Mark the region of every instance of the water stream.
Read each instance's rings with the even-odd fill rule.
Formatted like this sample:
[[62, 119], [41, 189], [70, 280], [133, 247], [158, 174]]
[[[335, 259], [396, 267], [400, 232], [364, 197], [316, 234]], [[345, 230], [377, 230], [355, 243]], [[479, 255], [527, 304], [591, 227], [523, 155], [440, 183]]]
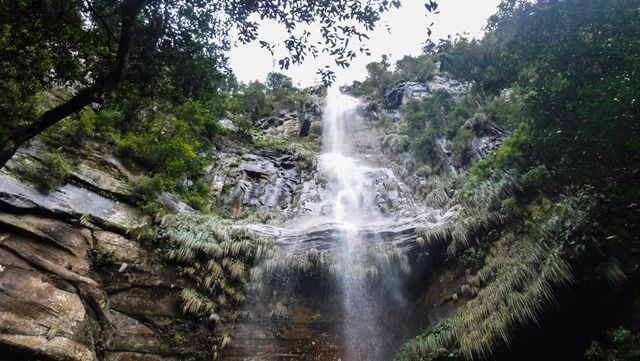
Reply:
[[385, 360], [386, 347], [384, 307], [380, 305], [376, 296], [383, 284], [390, 282], [371, 282], [366, 271], [371, 269], [366, 256], [370, 244], [361, 237], [360, 230], [369, 225], [382, 221], [384, 217], [375, 203], [375, 186], [371, 175], [377, 169], [369, 167], [355, 157], [351, 137], [357, 127], [362, 126], [362, 120], [357, 111], [359, 103], [357, 99], [343, 94], [336, 90], [329, 90], [323, 115], [324, 133], [324, 153], [320, 156], [319, 171], [326, 174], [333, 196], [330, 200], [333, 220], [339, 232], [339, 250], [335, 256], [340, 268], [338, 278], [344, 315], [342, 328], [345, 345], [346, 358], [351, 361], [370, 360]]

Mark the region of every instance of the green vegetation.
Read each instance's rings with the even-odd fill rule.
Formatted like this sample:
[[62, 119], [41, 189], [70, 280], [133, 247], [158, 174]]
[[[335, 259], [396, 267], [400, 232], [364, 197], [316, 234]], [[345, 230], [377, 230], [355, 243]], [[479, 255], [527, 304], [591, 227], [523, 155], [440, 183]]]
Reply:
[[640, 358], [640, 335], [636, 330], [635, 332], [622, 327], [618, 327], [607, 332], [606, 338], [603, 343], [597, 341], [593, 341], [585, 352], [586, 360], [593, 361], [634, 360]]
[[41, 192], [48, 192], [62, 185], [68, 181], [73, 169], [69, 160], [62, 157], [59, 153], [48, 151], [41, 152], [40, 158], [35, 158], [28, 155], [21, 155], [16, 158], [16, 165], [12, 170], [18, 177], [34, 185]]
[[162, 234], [169, 242], [170, 246], [166, 252], [167, 258], [181, 265], [181, 274], [193, 283], [193, 287], [186, 287], [182, 290], [183, 312], [213, 318], [217, 318], [231, 307], [245, 299], [245, 285], [248, 279], [248, 270], [261, 246], [261, 242], [243, 229], [231, 227], [228, 221], [212, 216], [202, 216], [179, 214], [164, 217], [161, 224]]
[[366, 68], [368, 76], [366, 80], [362, 82], [354, 82], [351, 88], [351, 92], [355, 95], [371, 97], [375, 99], [380, 99], [384, 96], [384, 92], [391, 86], [400, 81], [423, 81], [430, 80], [434, 75], [438, 74], [437, 58], [426, 53], [416, 57], [406, 56], [396, 62], [392, 68], [387, 55], [383, 55], [380, 62], [375, 62], [368, 64]]
[[[354, 92], [379, 102], [386, 89], [400, 81], [424, 80], [437, 73], [470, 82], [472, 88], [458, 100], [442, 90], [426, 98], [409, 100], [403, 105], [400, 125], [382, 120], [379, 125], [382, 146], [398, 173], [416, 193], [435, 206], [444, 208], [459, 207], [451, 220], [423, 228], [419, 245], [446, 245], [448, 262], [464, 264], [470, 271], [454, 313], [406, 344], [397, 356], [399, 360], [437, 360], [491, 358], [494, 349], [512, 344], [521, 328], [536, 324], [554, 301], [557, 290], [584, 287], [601, 281], [617, 290], [638, 280], [640, 214], [637, 207], [640, 195], [636, 177], [640, 174], [640, 131], [636, 98], [639, 92], [640, 14], [633, 0], [604, 1], [552, 0], [525, 1], [505, 0], [490, 20], [485, 36], [479, 40], [451, 38], [426, 45], [424, 54], [412, 61], [404, 59], [405, 64], [423, 64], [426, 75], [421, 77], [397, 67], [393, 70], [387, 60], [369, 65], [369, 80], [354, 84]], [[638, 350], [634, 332], [617, 332], [624, 343], [608, 339], [592, 344], [585, 354], [589, 360], [633, 359]], [[487, 127], [499, 127], [511, 133], [497, 150], [476, 163], [470, 143]], [[446, 158], [465, 174], [448, 176], [442, 166]], [[441, 62], [437, 70], [425, 62], [427, 58]]]
[[[380, 14], [400, 5], [397, 1], [381, 1], [374, 4], [342, 2], [271, 3], [258, 6], [251, 2], [228, 3], [224, 2], [186, 2], [136, 0], [116, 1], [61, 1], [43, 4], [35, 0], [3, 3], [0, 9], [2, 27], [0, 31], [0, 89], [0, 113], [3, 118], [0, 142], [0, 166], [4, 166], [18, 148], [44, 131], [88, 106], [109, 105], [116, 92], [126, 96], [143, 94], [153, 99], [169, 99], [178, 103], [185, 99], [196, 100], [202, 94], [216, 94], [218, 80], [225, 78], [218, 70], [226, 67], [224, 52], [230, 48], [232, 35], [244, 43], [259, 39], [258, 20], [270, 19], [285, 26], [290, 35], [284, 42], [289, 54], [279, 60], [280, 69], [288, 69], [291, 64], [301, 63], [307, 56], [325, 52], [330, 54], [338, 66], [346, 67], [357, 53], [369, 53], [357, 39], [367, 38], [365, 31], [373, 29], [380, 19]], [[295, 30], [300, 23], [308, 24], [313, 22], [321, 24], [319, 34], [324, 41], [318, 44], [308, 40], [311, 35], [307, 30], [301, 36]], [[275, 78], [269, 84], [277, 94], [290, 85]], [[325, 83], [330, 83], [335, 75], [329, 67], [318, 71]], [[53, 101], [46, 103], [39, 101], [55, 89], [64, 89]], [[275, 44], [260, 40], [260, 46], [272, 51]]]
[[[375, 106], [383, 104], [386, 91], [401, 81], [426, 82], [440, 75], [467, 81], [470, 89], [459, 96], [442, 89], [424, 98], [406, 100], [400, 109], [400, 121], [385, 115], [375, 125], [384, 159], [415, 193], [431, 206], [452, 211], [446, 222], [430, 222], [420, 229], [416, 250], [441, 249], [444, 262], [465, 268], [464, 283], [451, 299], [455, 311], [401, 347], [397, 360], [465, 360], [491, 358], [496, 351], [517, 344], [520, 330], [541, 323], [560, 290], [578, 292], [594, 285], [621, 298], [638, 297], [632, 286], [640, 280], [640, 121], [640, 13], [636, 0], [504, 0], [479, 41], [457, 36], [426, 45], [422, 55], [402, 58], [392, 65], [387, 56], [367, 66], [368, 79], [352, 85], [351, 93], [367, 98]], [[284, 73], [270, 73], [265, 82], [242, 84], [220, 70], [225, 66], [222, 55], [229, 45], [228, 24], [238, 25], [241, 42], [257, 38], [252, 15], [283, 21], [292, 31], [297, 20], [321, 22], [327, 46], [342, 67], [355, 55], [344, 43], [363, 35], [354, 28], [337, 26], [345, 18], [371, 29], [379, 13], [398, 3], [381, 1], [378, 8], [344, 2], [282, 2], [257, 6], [251, 2], [158, 2], [130, 1], [3, 2], [0, 6], [0, 38], [0, 167], [22, 146], [38, 135], [47, 150], [36, 156], [20, 155], [12, 172], [46, 192], [72, 180], [74, 159], [97, 147], [131, 163], [141, 174], [133, 189], [142, 209], [152, 214], [163, 213], [157, 197], [168, 190], [198, 210], [197, 214], [163, 215], [157, 250], [179, 267], [183, 313], [215, 322], [234, 320], [233, 308], [245, 301], [249, 292], [264, 292], [303, 276], [312, 279], [349, 271], [354, 279], [378, 282], [382, 269], [395, 267], [407, 275], [412, 271], [409, 257], [396, 246], [368, 245], [346, 270], [321, 249], [287, 252], [218, 216], [206, 175], [207, 166], [215, 163], [216, 150], [229, 146], [290, 153], [303, 171], [314, 170], [319, 130], [305, 140], [289, 134], [277, 136], [256, 129], [263, 119], [289, 112], [303, 113], [310, 104], [310, 90], [298, 89]], [[583, 353], [589, 361], [633, 360], [640, 357], [640, 337], [637, 323], [601, 331]], [[291, 54], [279, 63], [283, 69], [320, 50], [307, 45], [307, 38], [293, 36], [285, 43]], [[281, 329], [291, 318], [287, 303], [274, 294], [265, 296], [269, 318]], [[474, 144], [489, 129], [499, 129], [499, 148], [479, 161]], [[244, 212], [244, 221], [270, 222], [279, 218], [270, 211]], [[112, 255], [94, 249], [93, 264], [112, 263]], [[188, 341], [177, 331], [168, 339], [176, 348]], [[333, 73], [323, 69], [322, 78], [329, 82]], [[225, 128], [219, 120], [228, 118], [233, 125]], [[234, 186], [222, 183], [223, 194]], [[232, 341], [224, 335], [221, 348]]]

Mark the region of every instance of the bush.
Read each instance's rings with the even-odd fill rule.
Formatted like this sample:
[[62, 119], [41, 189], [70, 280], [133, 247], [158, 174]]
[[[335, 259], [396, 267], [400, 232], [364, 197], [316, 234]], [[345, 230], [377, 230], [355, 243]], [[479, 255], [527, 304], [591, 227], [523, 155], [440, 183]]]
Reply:
[[452, 139], [452, 149], [453, 153], [454, 161], [460, 165], [466, 164], [470, 161], [471, 157], [469, 153], [471, 150], [471, 142], [475, 137], [475, 132], [469, 128], [464, 127], [457, 130], [456, 136]]
[[64, 184], [73, 171], [71, 165], [60, 155], [46, 150], [39, 161], [29, 156], [24, 155], [16, 157], [17, 166], [12, 170], [20, 178], [36, 186], [38, 190], [45, 193]]
[[63, 120], [47, 130], [44, 134], [43, 140], [52, 147], [63, 147], [69, 151], [76, 151], [80, 148], [84, 147], [86, 142], [92, 139], [96, 136], [97, 120], [97, 116], [95, 111], [88, 107], [86, 107], [73, 116]]
[[431, 79], [438, 71], [437, 61], [433, 55], [429, 54], [422, 54], [415, 57], [407, 55], [395, 63], [394, 77], [406, 81], [416, 81], [423, 82]]
[[518, 214], [519, 208], [517, 200], [514, 196], [510, 196], [501, 202], [500, 211], [503, 216], [507, 218], [511, 218], [516, 215]]
[[42, 160], [44, 167], [47, 171], [47, 174], [61, 181], [66, 180], [72, 172], [72, 168], [62, 156], [56, 153], [47, 152], [43, 155]]
[[537, 189], [542, 190], [546, 188], [550, 185], [551, 181], [551, 175], [545, 165], [539, 165], [530, 169], [525, 173], [521, 177], [521, 183], [523, 187], [531, 189]]
[[618, 328], [607, 331], [606, 339], [602, 343], [594, 340], [586, 350], [584, 354], [586, 359], [590, 361], [604, 361], [635, 360], [640, 357], [640, 333], [631, 331], [623, 327]]
[[434, 168], [439, 168], [441, 164], [442, 160], [442, 156], [439, 148], [436, 142], [435, 136], [430, 132], [424, 132], [423, 134], [412, 142], [410, 146], [415, 158], [423, 162], [423, 163], [431, 165]]

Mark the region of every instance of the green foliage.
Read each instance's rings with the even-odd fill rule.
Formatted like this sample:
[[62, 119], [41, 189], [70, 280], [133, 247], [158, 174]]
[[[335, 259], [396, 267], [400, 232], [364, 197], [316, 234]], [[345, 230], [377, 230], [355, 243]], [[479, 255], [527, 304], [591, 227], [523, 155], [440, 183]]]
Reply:
[[250, 116], [246, 114], [239, 114], [235, 116], [234, 120], [234, 124], [242, 134], [249, 135], [254, 128], [253, 127], [253, 122]]
[[454, 160], [461, 165], [468, 163], [470, 156], [469, 152], [471, 151], [471, 142], [476, 136], [475, 132], [471, 129], [466, 127], [462, 127], [458, 129], [455, 137], [452, 140], [452, 148]]
[[524, 166], [527, 162], [527, 157], [532, 141], [527, 123], [521, 123], [514, 131], [501, 145], [497, 152], [476, 163], [471, 169], [471, 175], [477, 179], [485, 179], [498, 170], [505, 170], [514, 168], [518, 169]]
[[307, 147], [300, 143], [292, 143], [288, 146], [287, 151], [293, 154], [298, 166], [302, 170], [311, 170], [315, 168], [316, 162], [316, 151]]
[[[578, 0], [563, 1], [505, 1], [490, 21], [489, 30], [483, 41], [470, 41], [459, 39], [441, 45], [442, 54], [455, 54], [458, 58], [458, 65], [448, 65], [456, 75], [475, 80], [480, 86], [497, 91], [515, 82], [522, 101], [508, 102], [510, 109], [504, 109], [501, 98], [496, 98], [490, 107], [493, 115], [503, 124], [515, 124], [523, 110], [526, 114], [527, 132], [530, 139], [528, 148], [520, 151], [555, 170], [555, 177], [568, 184], [577, 181], [605, 186], [629, 181], [638, 170], [628, 164], [640, 164], [639, 134], [636, 98], [640, 85], [638, 78], [630, 75], [640, 71], [640, 14], [636, 11], [632, 0], [596, 0], [585, 3]], [[496, 78], [496, 74], [489, 69], [496, 69], [499, 79], [488, 81], [484, 77]]]
[[42, 156], [42, 162], [49, 175], [62, 181], [66, 180], [68, 176], [72, 173], [72, 169], [68, 162], [59, 154], [50, 152], [46, 153]]
[[548, 170], [545, 165], [538, 165], [530, 169], [521, 176], [521, 182], [524, 188], [527, 188], [533, 190], [543, 190], [548, 189], [552, 182], [552, 178], [551, 174]]
[[409, 342], [404, 344], [396, 356], [396, 361], [431, 361], [460, 360], [459, 354], [449, 350], [445, 347], [433, 350], [427, 354], [421, 353], [421, 349], [426, 345], [431, 344], [436, 344], [447, 345], [454, 341], [451, 338], [452, 325], [450, 319], [445, 319], [431, 327], [424, 333], [416, 337]]
[[26, 155], [21, 156], [16, 159], [17, 166], [11, 170], [20, 178], [36, 186], [39, 191], [46, 193], [63, 185], [68, 179], [72, 173], [73, 169], [69, 162], [58, 153], [54, 153], [49, 150], [42, 152], [41, 158], [36, 159]]
[[[496, 346], [510, 343], [518, 326], [537, 322], [539, 316], [554, 300], [555, 290], [559, 287], [566, 286], [575, 280], [567, 257], [577, 249], [571, 244], [580, 238], [592, 224], [590, 213], [594, 208], [593, 195], [579, 192], [574, 196], [564, 198], [555, 204], [551, 204], [529, 216], [531, 220], [531, 226], [521, 233], [503, 232], [492, 246], [484, 261], [484, 265], [473, 275], [467, 278], [468, 286], [474, 297], [459, 307], [452, 317], [445, 320], [446, 327], [438, 328], [437, 332], [429, 331], [405, 345], [402, 360], [418, 360], [445, 353], [459, 354], [469, 359], [490, 357]], [[506, 198], [502, 203], [502, 208], [513, 202]]]
[[177, 262], [182, 266], [180, 273], [194, 283], [194, 288], [184, 288], [181, 294], [183, 302], [183, 312], [201, 315], [216, 315], [243, 301], [245, 297], [245, 288], [248, 278], [248, 265], [252, 264], [260, 247], [264, 247], [265, 243], [241, 228], [234, 228], [226, 221], [216, 217], [188, 214], [178, 214], [164, 217], [161, 222], [162, 234], [170, 243], [170, 247], [167, 251], [166, 255], [168, 259]]
[[306, 92], [293, 86], [291, 78], [283, 74], [273, 72], [268, 74], [265, 84], [255, 81], [248, 84], [240, 86], [236, 95], [238, 102], [230, 106], [230, 110], [235, 112], [239, 116], [244, 116], [248, 115], [254, 123], [261, 118], [273, 115], [277, 115], [283, 111], [288, 111], [301, 110], [307, 101], [307, 96]]
[[[401, 360], [437, 359], [450, 352], [465, 359], [490, 358], [497, 345], [508, 345], [521, 327], [533, 323], [553, 303], [556, 289], [569, 287], [574, 281], [572, 264], [577, 258], [580, 271], [589, 273], [585, 278], [605, 280], [616, 288], [624, 285], [638, 260], [637, 239], [638, 218], [635, 212], [637, 191], [638, 137], [637, 107], [638, 79], [629, 75], [638, 73], [640, 41], [639, 13], [635, 2], [626, 0], [562, 1], [502, 1], [498, 14], [491, 19], [488, 32], [482, 40], [451, 39], [440, 44], [438, 51], [442, 69], [475, 83], [477, 90], [493, 94], [480, 99], [476, 114], [514, 131], [495, 153], [474, 165], [469, 175], [450, 203], [463, 206], [450, 221], [423, 229], [422, 234], [427, 244], [437, 242], [446, 243], [451, 256], [468, 264], [483, 263], [468, 280], [471, 297], [445, 323], [446, 327], [426, 333], [404, 345]], [[629, 360], [638, 358], [638, 339], [633, 331], [619, 329], [609, 333], [605, 341], [594, 341], [584, 355], [589, 360]], [[581, 261], [601, 254], [602, 260], [587, 266]], [[475, 257], [476, 250], [488, 250], [486, 257]], [[601, 207], [612, 214], [603, 217]], [[500, 92], [507, 87], [513, 87], [511, 92]], [[482, 233], [490, 227], [494, 232]]]
[[428, 97], [421, 99], [411, 99], [401, 108], [404, 116], [401, 125], [404, 133], [410, 141], [410, 148], [415, 159], [436, 169], [440, 167], [444, 154], [443, 144], [439, 146], [438, 142], [444, 142], [446, 138], [452, 138], [453, 161], [461, 166], [467, 164], [470, 159], [471, 142], [476, 135], [473, 127], [478, 123], [486, 123], [485, 116], [482, 112], [479, 105], [474, 97], [470, 95], [460, 100], [455, 100], [450, 93], [441, 90]]
[[607, 332], [607, 337], [602, 343], [594, 340], [587, 349], [584, 354], [586, 359], [590, 361], [629, 361], [638, 359], [640, 356], [640, 333], [632, 331], [622, 327], [618, 327]]
[[406, 123], [406, 133], [412, 137], [416, 137], [423, 133], [428, 128], [435, 134], [442, 134], [446, 129], [448, 117], [455, 107], [455, 103], [452, 97], [448, 92], [440, 90], [431, 96], [420, 100], [411, 100], [403, 107], [404, 120]]
[[266, 88], [272, 91], [290, 88], [293, 88], [293, 84], [292, 79], [288, 76], [284, 74], [275, 72], [270, 72], [267, 76], [265, 84]]
[[430, 54], [423, 54], [414, 57], [407, 55], [395, 63], [394, 76], [396, 79], [400, 79], [406, 81], [417, 81], [422, 82], [430, 80], [438, 72], [438, 68], [436, 58]]
[[401, 153], [406, 151], [409, 145], [409, 137], [403, 134], [391, 133], [384, 136], [382, 143], [385, 150], [394, 153]]
[[[226, 67], [226, 57], [222, 55], [231, 47], [233, 36], [247, 43], [257, 39], [259, 21], [270, 19], [285, 25], [290, 35], [284, 42], [289, 53], [278, 62], [282, 69], [301, 62], [310, 54], [315, 55], [320, 51], [330, 53], [338, 66], [346, 67], [356, 55], [356, 51], [369, 53], [359, 43], [380, 19], [380, 14], [401, 4], [395, 1], [371, 4], [342, 2], [338, 3], [292, 2], [272, 3], [257, 7], [254, 3], [143, 1], [52, 1], [26, 0], [3, 3], [0, 7], [0, 96], [0, 115], [3, 120], [3, 131], [0, 140], [0, 166], [4, 165], [19, 147], [47, 128], [89, 106], [99, 107], [119, 97], [113, 95], [136, 96], [179, 104], [193, 100], [224, 98], [224, 93], [235, 87], [235, 79], [229, 78], [220, 71]], [[301, 100], [289, 92], [290, 82], [285, 76], [273, 73], [269, 80], [277, 110], [293, 107], [289, 100]], [[306, 31], [300, 37], [295, 30], [298, 23], [321, 23], [319, 34], [324, 41], [318, 43], [309, 41], [310, 33]], [[256, 119], [264, 111], [258, 88], [257, 98], [240, 104]], [[45, 106], [37, 99], [42, 93], [55, 91], [62, 95]], [[335, 78], [331, 69], [325, 68], [318, 71], [325, 83], [329, 83]], [[261, 40], [260, 45], [272, 51], [273, 45]], [[238, 105], [226, 101], [226, 106]]]
[[361, 82], [354, 82], [350, 91], [356, 95], [373, 97], [379, 100], [383, 99], [384, 92], [391, 86], [400, 81], [425, 81], [429, 80], [438, 73], [436, 58], [433, 55], [426, 53], [416, 56], [405, 56], [396, 62], [393, 68], [390, 63], [387, 55], [382, 56], [381, 61], [369, 63], [366, 67], [367, 73], [367, 77], [365, 81]]
[[87, 73], [80, 66], [80, 59], [87, 59], [87, 43], [95, 39], [95, 33], [82, 31], [82, 4], [78, 1], [71, 1], [55, 3], [37, 4], [31, 1], [2, 2], [0, 9], [0, 47], [0, 115], [7, 130], [14, 131], [26, 123], [33, 121], [42, 111], [38, 109], [39, 95], [49, 89], [51, 83], [68, 85], [83, 80]]
[[513, 196], [510, 197], [505, 199], [501, 202], [500, 212], [501, 212], [503, 216], [510, 218], [515, 216], [518, 212], [518, 208], [517, 199]]
[[387, 55], [383, 55], [381, 61], [369, 63], [366, 67], [367, 73], [368, 75], [366, 80], [360, 85], [356, 87], [356, 93], [360, 95], [372, 94], [381, 99], [386, 89], [395, 82], [394, 76], [390, 69], [390, 65]]
[[463, 37], [441, 39], [435, 48], [436, 55], [440, 61], [440, 70], [446, 72], [450, 73], [459, 79], [473, 82], [482, 89], [496, 93], [508, 86], [515, 78], [514, 72], [508, 68], [499, 66], [502, 55], [500, 51], [501, 40], [493, 33], [489, 31], [482, 40], [470, 39]]
[[287, 151], [293, 142], [289, 140], [277, 137], [267, 133], [259, 133], [255, 133], [255, 135], [253, 138], [253, 145], [258, 149], [263, 149], [283, 151]]
[[185, 336], [181, 333], [179, 332], [177, 332], [173, 334], [170, 340], [171, 343], [175, 346], [182, 346], [187, 340]]
[[164, 191], [179, 193], [185, 202], [197, 209], [205, 211], [209, 208], [209, 187], [203, 182], [204, 166], [211, 161], [208, 151], [213, 140], [226, 132], [218, 123], [220, 109], [218, 99], [191, 100], [176, 104], [169, 102], [157, 102], [133, 96], [96, 113], [96, 117], [101, 120], [98, 130], [101, 135], [111, 139], [117, 153], [120, 157], [134, 161], [148, 172], [146, 177], [139, 179], [135, 192], [145, 200], [141, 206], [150, 212], [158, 211], [157, 196]]
[[97, 119], [96, 112], [90, 108], [85, 108], [77, 114], [60, 122], [46, 131], [43, 138], [48, 144], [54, 147], [63, 146], [67, 151], [76, 152], [87, 145], [86, 143], [92, 140], [97, 136], [96, 131], [96, 123]]
[[245, 114], [249, 114], [252, 120], [255, 121], [269, 114], [272, 111], [267, 102], [267, 90], [266, 86], [259, 82], [255, 81], [250, 83], [246, 86], [242, 87], [239, 95], [238, 95], [240, 111]]
[[487, 115], [491, 119], [497, 124], [508, 129], [513, 129], [521, 123], [525, 122], [526, 116], [524, 97], [519, 93], [521, 92], [520, 87], [514, 86], [501, 95], [492, 97], [492, 98], [484, 103], [483, 110]]

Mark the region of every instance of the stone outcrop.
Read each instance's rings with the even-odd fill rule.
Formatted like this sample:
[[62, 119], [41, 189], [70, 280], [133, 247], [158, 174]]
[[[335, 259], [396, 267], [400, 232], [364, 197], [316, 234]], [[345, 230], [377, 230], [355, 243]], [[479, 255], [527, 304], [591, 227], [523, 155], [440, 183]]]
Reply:
[[216, 165], [212, 167], [208, 175], [213, 194], [222, 206], [222, 210], [232, 215], [239, 215], [244, 209], [257, 210], [269, 208], [286, 209], [290, 207], [293, 201], [294, 193], [300, 183], [300, 175], [296, 167], [296, 161], [292, 155], [284, 153], [269, 151], [256, 151], [249, 153], [220, 153]]
[[149, 223], [134, 206], [115, 199], [130, 196], [129, 188], [119, 167], [126, 171], [122, 165], [110, 167], [96, 165], [116, 162], [103, 159], [100, 163], [84, 161], [73, 173], [74, 184], [67, 183], [45, 194], [4, 171], [0, 176], [0, 360], [29, 360], [36, 359], [85, 361], [102, 360], [119, 361], [140, 360], [159, 361], [201, 357], [210, 354], [215, 330], [210, 323], [185, 317], [181, 311], [180, 290], [184, 285], [175, 268], [160, 262], [151, 250], [131, 238], [130, 233]]
[[439, 91], [444, 91], [450, 93], [454, 98], [458, 98], [467, 92], [468, 86], [462, 82], [442, 76], [434, 76], [431, 80], [424, 82], [401, 82], [386, 90], [384, 93], [385, 106], [389, 109], [397, 109], [409, 99], [423, 98], [434, 94]]

